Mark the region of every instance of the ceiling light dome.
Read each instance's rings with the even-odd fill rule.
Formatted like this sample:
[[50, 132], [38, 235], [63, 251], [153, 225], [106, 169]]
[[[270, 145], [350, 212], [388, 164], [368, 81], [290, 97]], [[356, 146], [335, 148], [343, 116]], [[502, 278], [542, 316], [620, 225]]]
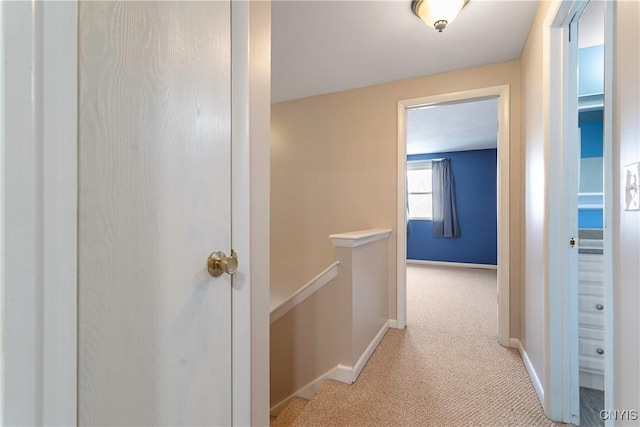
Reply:
[[468, 0], [412, 0], [411, 6], [413, 13], [429, 25], [434, 27], [438, 32], [442, 32], [447, 25], [452, 22], [462, 8], [464, 7]]

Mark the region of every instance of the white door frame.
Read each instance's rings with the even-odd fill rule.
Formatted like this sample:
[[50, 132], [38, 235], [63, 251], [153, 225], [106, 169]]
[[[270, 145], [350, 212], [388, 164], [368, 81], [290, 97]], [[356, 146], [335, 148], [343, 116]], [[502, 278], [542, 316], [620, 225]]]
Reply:
[[[551, 5], [544, 22], [543, 33], [543, 100], [545, 147], [547, 162], [546, 174], [548, 205], [547, 252], [548, 279], [544, 292], [544, 365], [545, 391], [543, 405], [546, 413], [552, 420], [570, 423], [578, 419], [573, 415], [579, 410], [578, 343], [577, 271], [569, 271], [565, 266], [573, 255], [568, 244], [569, 238], [576, 233], [567, 219], [573, 212], [568, 212], [572, 207], [565, 204], [565, 200], [576, 188], [570, 188], [571, 182], [576, 182], [576, 177], [568, 174], [577, 174], [577, 157], [573, 156], [572, 143], [577, 144], [577, 97], [577, 82], [574, 78], [577, 65], [577, 46], [570, 50], [568, 40], [570, 32], [575, 37], [576, 30], [568, 26], [576, 15], [580, 15], [586, 6], [588, 0], [555, 0]], [[614, 408], [613, 383], [614, 370], [613, 319], [612, 239], [611, 232], [613, 205], [613, 136], [612, 105], [613, 35], [614, 2], [606, 2], [605, 25], [604, 169], [604, 221], [605, 308], [605, 355], [605, 408]], [[564, 183], [554, 186], [550, 183]]]
[[[553, 420], [566, 420], [570, 422], [576, 409], [575, 404], [577, 397], [579, 411], [579, 398], [577, 360], [577, 345], [562, 347], [565, 337], [577, 338], [577, 248], [569, 248], [569, 238], [577, 235], [577, 203], [578, 129], [577, 114], [578, 108], [577, 79], [574, 87], [568, 83], [571, 75], [577, 68], [577, 42], [570, 50], [568, 41], [570, 33], [575, 38], [577, 27], [569, 25], [577, 14], [582, 14], [586, 1], [572, 1], [554, 4], [545, 20], [543, 47], [549, 53], [544, 56], [544, 67], [554, 71], [545, 73], [543, 103], [547, 165], [546, 171], [548, 207], [546, 244], [548, 257], [547, 269], [548, 279], [544, 298], [547, 315], [544, 320], [544, 331], [546, 342], [544, 348], [545, 365], [544, 376], [545, 391], [543, 404], [547, 415]], [[554, 391], [560, 391], [559, 396], [566, 396], [566, 404], [556, 405], [550, 402], [554, 397]], [[574, 314], [576, 318], [575, 323], [569, 320]], [[553, 318], [556, 313], [561, 316], [557, 319]], [[570, 214], [571, 220], [564, 216]], [[558, 186], [551, 183], [563, 183]], [[564, 315], [568, 321], [563, 322]]]
[[3, 21], [2, 62], [5, 66], [2, 83], [4, 91], [2, 114], [3, 129], [2, 178], [3, 241], [2, 332], [2, 423], [8, 425], [76, 425], [77, 261], [77, 10], [74, 2], [2, 2]]
[[498, 198], [498, 267], [497, 271], [498, 283], [498, 339], [501, 345], [510, 347], [510, 282], [509, 278], [510, 266], [509, 236], [510, 218], [509, 176], [510, 170], [510, 85], [502, 85], [485, 88], [404, 100], [398, 102], [397, 177], [397, 299], [397, 327], [401, 329], [406, 326], [406, 308], [407, 304], [406, 287], [406, 231], [406, 199], [406, 143], [407, 109], [422, 106], [494, 97], [498, 97]]
[[[2, 363], [0, 391], [0, 425], [77, 425], [77, 198], [78, 190], [77, 167], [77, 55], [78, 49], [77, 2], [2, 2], [0, 9], [2, 35], [0, 51], [0, 82], [3, 92], [0, 121], [3, 143], [0, 153], [0, 213], [2, 286], [0, 296]], [[267, 425], [269, 417], [268, 362], [269, 262], [270, 7], [269, 1], [232, 2], [233, 66], [232, 82], [234, 99], [232, 125], [233, 237], [240, 260], [240, 267], [235, 278], [232, 300], [232, 368], [233, 400], [232, 415], [234, 425]]]
[[232, 382], [233, 386], [232, 407], [233, 426], [268, 425], [270, 413], [269, 384], [269, 320], [270, 246], [269, 234], [270, 226], [270, 104], [271, 8], [269, 0], [231, 1], [232, 84], [232, 244], [239, 255], [240, 268], [233, 278], [232, 307]]

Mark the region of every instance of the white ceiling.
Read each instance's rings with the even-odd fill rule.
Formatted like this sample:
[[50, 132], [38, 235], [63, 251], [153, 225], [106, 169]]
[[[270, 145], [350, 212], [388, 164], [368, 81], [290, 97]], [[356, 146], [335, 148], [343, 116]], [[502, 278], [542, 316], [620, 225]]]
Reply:
[[407, 154], [422, 154], [497, 148], [498, 114], [498, 99], [490, 99], [451, 104], [443, 104], [416, 109], [407, 110]]
[[518, 59], [539, 5], [537, 1], [521, 0], [470, 0], [455, 20], [440, 34], [411, 13], [410, 0], [348, 1], [275, 0], [272, 4], [272, 103], [399, 80]]

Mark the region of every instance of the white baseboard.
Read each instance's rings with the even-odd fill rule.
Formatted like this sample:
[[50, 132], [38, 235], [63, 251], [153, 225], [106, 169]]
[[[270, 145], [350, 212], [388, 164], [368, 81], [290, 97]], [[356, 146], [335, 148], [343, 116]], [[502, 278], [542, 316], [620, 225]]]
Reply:
[[409, 264], [429, 265], [436, 266], [459, 267], [471, 268], [482, 269], [497, 270], [497, 265], [481, 264], [464, 263], [454, 262], [434, 261], [422, 260], [414, 260], [408, 259], [405, 261]]
[[[352, 377], [352, 368], [341, 365], [337, 365], [314, 380], [310, 382], [272, 407], [271, 407], [270, 412], [271, 416], [278, 416], [280, 413], [294, 397], [298, 397], [306, 399], [312, 399], [315, 394], [320, 388], [326, 379], [333, 379], [350, 384], [352, 383], [348, 380]], [[346, 382], [342, 380], [346, 378]]]
[[510, 338], [511, 344], [513, 345], [515, 340], [517, 344], [517, 348], [521, 356], [535, 390], [541, 405], [544, 405], [544, 391], [542, 387], [541, 383], [533, 366], [530, 360], [519, 339]]
[[348, 384], [353, 384], [353, 367], [340, 364], [333, 368], [330, 372], [327, 378]]
[[510, 338], [509, 347], [512, 348], [519, 349], [520, 342], [519, 339], [514, 338]]
[[354, 367], [347, 366], [339, 364], [322, 375], [304, 386], [300, 389], [270, 408], [270, 416], [278, 416], [280, 413], [294, 397], [300, 397], [306, 399], [312, 399], [315, 394], [320, 388], [326, 379], [330, 379], [342, 382], [348, 384], [352, 384], [358, 377], [369, 359], [383, 338], [390, 326], [391, 321], [387, 321], [376, 335], [370, 344], [359, 359]]
[[388, 319], [365, 350], [357, 362], [353, 370], [353, 383], [357, 379], [360, 374], [362, 370], [373, 353], [380, 343], [389, 328], [390, 321]]
[[398, 328], [398, 324], [396, 319], [390, 319], [389, 322], [389, 328], [397, 329]]

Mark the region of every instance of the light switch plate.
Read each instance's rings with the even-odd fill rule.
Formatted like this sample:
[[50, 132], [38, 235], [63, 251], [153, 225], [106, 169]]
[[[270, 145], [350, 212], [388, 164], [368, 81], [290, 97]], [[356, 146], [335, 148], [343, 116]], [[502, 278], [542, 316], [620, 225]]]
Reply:
[[636, 211], [640, 210], [640, 162], [638, 162], [625, 166], [624, 170], [623, 181], [625, 192], [624, 202], [626, 211]]

